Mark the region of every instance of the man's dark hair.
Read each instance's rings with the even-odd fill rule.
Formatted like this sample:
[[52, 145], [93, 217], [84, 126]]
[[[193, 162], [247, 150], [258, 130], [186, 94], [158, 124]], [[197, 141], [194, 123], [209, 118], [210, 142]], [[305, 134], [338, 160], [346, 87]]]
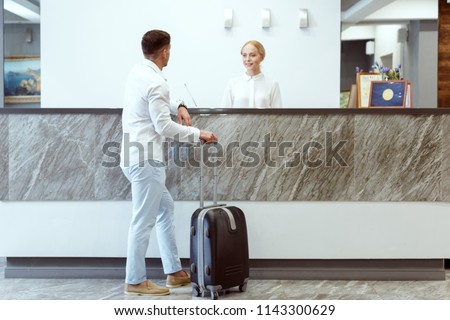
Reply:
[[156, 53], [164, 47], [170, 44], [170, 36], [167, 32], [160, 30], [152, 30], [147, 32], [146, 32], [142, 38], [141, 44], [142, 50], [144, 55], [152, 55]]

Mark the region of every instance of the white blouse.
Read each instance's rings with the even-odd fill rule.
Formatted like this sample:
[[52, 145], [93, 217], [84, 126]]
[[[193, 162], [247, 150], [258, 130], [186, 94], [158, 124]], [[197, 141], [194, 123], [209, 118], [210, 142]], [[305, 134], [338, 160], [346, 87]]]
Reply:
[[231, 79], [227, 84], [221, 104], [222, 108], [282, 108], [280, 90], [278, 82], [266, 78], [263, 73], [261, 73], [255, 76], [249, 76], [245, 74], [243, 76]]

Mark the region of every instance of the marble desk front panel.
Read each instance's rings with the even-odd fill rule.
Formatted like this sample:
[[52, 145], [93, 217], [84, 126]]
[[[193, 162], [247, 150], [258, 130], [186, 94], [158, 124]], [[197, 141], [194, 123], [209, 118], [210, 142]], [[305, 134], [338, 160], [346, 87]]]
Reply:
[[[206, 167], [205, 194], [207, 199], [211, 198], [213, 166], [217, 164], [219, 200], [296, 201], [450, 201], [450, 114], [362, 114], [340, 113], [320, 114], [297, 113], [285, 114], [237, 113], [231, 114], [193, 114], [195, 126], [216, 132], [220, 143], [205, 150], [210, 157]], [[42, 113], [0, 114], [0, 200], [69, 201], [114, 200], [128, 200], [132, 197], [130, 187], [117, 164], [121, 138], [121, 118], [119, 113], [55, 113]], [[199, 196], [199, 146], [167, 141], [167, 184], [175, 200], [197, 200]]]

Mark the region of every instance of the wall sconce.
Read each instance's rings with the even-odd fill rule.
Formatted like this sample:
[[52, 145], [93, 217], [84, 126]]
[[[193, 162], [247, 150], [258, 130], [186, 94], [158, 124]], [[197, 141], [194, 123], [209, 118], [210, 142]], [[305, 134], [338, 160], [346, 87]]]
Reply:
[[224, 27], [227, 28], [232, 28], [233, 24], [233, 9], [224, 9]]
[[263, 28], [270, 28], [271, 24], [271, 16], [270, 9], [262, 9], [261, 12], [262, 29]]
[[299, 12], [299, 28], [307, 28], [308, 26], [308, 13], [307, 9], [300, 9]]
[[27, 28], [26, 31], [25, 36], [25, 40], [27, 43], [31, 43], [32, 41], [32, 30], [31, 28]]
[[397, 42], [400, 43], [404, 43], [408, 41], [408, 29], [404, 28], [399, 28], [397, 32]]
[[365, 51], [366, 55], [373, 55], [375, 52], [375, 42], [373, 41], [368, 41], [367, 40], [366, 45]]

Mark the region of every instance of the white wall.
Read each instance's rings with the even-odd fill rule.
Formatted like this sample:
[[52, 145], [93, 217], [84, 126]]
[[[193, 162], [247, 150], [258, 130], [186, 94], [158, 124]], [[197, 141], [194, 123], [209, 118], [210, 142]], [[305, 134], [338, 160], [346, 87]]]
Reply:
[[350, 27], [343, 31], [342, 31], [341, 35], [341, 39], [342, 41], [353, 40], [357, 40], [374, 39], [376, 35], [376, 25], [357, 25]]
[[394, 68], [403, 63], [403, 45], [398, 43], [397, 33], [400, 28], [407, 28], [407, 25], [393, 24], [381, 24], [379, 25], [356, 26], [348, 27], [342, 34], [342, 41], [351, 40], [374, 39], [375, 43], [375, 49], [374, 62], [376, 61], [381, 64], [381, 57], [387, 55], [392, 54], [393, 58], [393, 65], [388, 66]]
[[365, 21], [377, 21], [402, 20], [406, 21], [411, 20], [428, 20], [437, 19], [438, 13], [438, 8], [439, 0], [396, 0], [382, 8], [365, 18]]
[[410, 23], [409, 30], [409, 39], [405, 53], [405, 64], [406, 68], [409, 72], [405, 73], [405, 78], [412, 81], [413, 85], [413, 103], [415, 107], [430, 108], [437, 108], [438, 102], [438, 94], [437, 90], [438, 84], [437, 74], [438, 68], [438, 40], [437, 23], [433, 21], [415, 21]]
[[[437, 258], [450, 257], [450, 233], [447, 228], [450, 224], [449, 203], [391, 202], [381, 203], [361, 202], [255, 202], [232, 202], [242, 208], [246, 215], [249, 234], [250, 258], [307, 259]], [[127, 233], [131, 208], [130, 202], [120, 201], [98, 202], [0, 202], [0, 256], [21, 257], [125, 257]], [[196, 202], [175, 202], [176, 213], [175, 217], [179, 255], [184, 258], [189, 258], [189, 228], [191, 215], [198, 205]], [[153, 235], [147, 256], [152, 257], [159, 256], [155, 236]]]
[[[321, 1], [311, 0], [263, 0], [258, 2], [237, 0], [167, 0], [163, 1], [149, 0], [41, 0], [42, 107], [99, 107], [103, 108], [121, 107], [125, 80], [130, 68], [141, 59], [140, 39], [146, 31], [156, 28], [168, 31], [172, 36], [171, 62], [164, 71], [170, 83], [172, 99], [180, 98], [192, 104], [183, 84], [187, 84], [199, 107], [218, 107], [228, 78], [243, 74], [240, 52], [242, 44], [249, 39], [258, 39], [266, 46], [267, 56], [262, 69], [266, 75], [279, 81], [284, 106], [306, 108], [339, 107], [340, 55], [340, 0], [328, 1], [325, 7]], [[272, 29], [261, 29], [260, 12], [262, 8], [270, 8], [272, 16]], [[232, 8], [234, 12], [234, 26], [230, 31], [223, 27], [224, 8]], [[308, 8], [310, 28], [300, 30], [298, 19], [300, 8]]]
[[380, 25], [376, 27], [375, 48], [375, 61], [381, 62], [381, 57], [392, 54], [392, 65], [387, 65], [387, 67], [395, 68], [403, 63], [402, 50], [401, 44], [398, 43], [398, 36], [397, 38], [398, 31], [403, 25]]

